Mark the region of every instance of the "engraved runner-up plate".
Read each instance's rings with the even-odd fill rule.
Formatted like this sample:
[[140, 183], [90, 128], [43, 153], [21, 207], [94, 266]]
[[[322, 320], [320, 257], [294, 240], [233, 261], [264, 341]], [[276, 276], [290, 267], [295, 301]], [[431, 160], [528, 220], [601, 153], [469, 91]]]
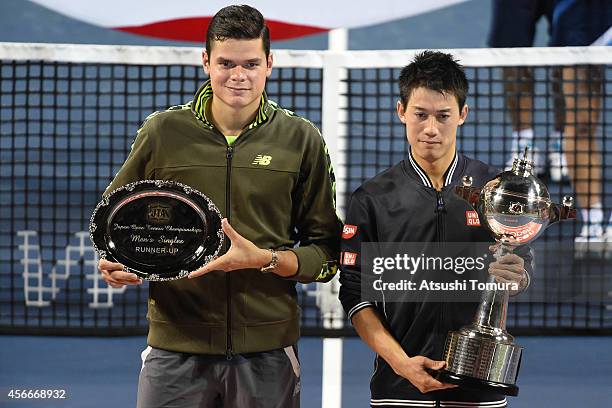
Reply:
[[221, 226], [221, 213], [209, 198], [197, 190], [178, 182], [158, 180], [144, 180], [128, 184], [113, 191], [98, 204], [92, 214], [89, 230], [91, 239], [100, 258], [123, 264], [126, 271], [131, 272], [146, 280], [158, 281], [179, 279], [209, 262], [217, 255], [223, 243], [224, 236]]

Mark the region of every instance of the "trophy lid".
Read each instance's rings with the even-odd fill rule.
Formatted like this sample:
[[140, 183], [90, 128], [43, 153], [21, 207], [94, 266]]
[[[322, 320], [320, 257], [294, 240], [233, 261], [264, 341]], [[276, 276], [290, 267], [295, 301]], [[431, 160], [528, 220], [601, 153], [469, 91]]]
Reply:
[[514, 159], [511, 171], [518, 175], [531, 175], [535, 166], [534, 167], [534, 162], [528, 159], [528, 147], [525, 147], [524, 152], [522, 158], [518, 157]]
[[526, 147], [522, 158], [518, 157], [514, 159], [512, 169], [501, 173], [494, 180], [498, 181], [494, 187], [495, 193], [506, 194], [511, 196], [522, 197], [531, 201], [544, 201], [550, 203], [550, 195], [546, 186], [540, 179], [533, 175], [534, 163], [528, 159], [528, 148]]

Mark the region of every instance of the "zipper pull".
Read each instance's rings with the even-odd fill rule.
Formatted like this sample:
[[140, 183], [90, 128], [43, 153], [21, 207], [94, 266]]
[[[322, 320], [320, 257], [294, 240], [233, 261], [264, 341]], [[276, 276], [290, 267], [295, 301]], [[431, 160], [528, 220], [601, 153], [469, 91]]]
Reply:
[[445, 207], [445, 203], [442, 195], [441, 192], [436, 192], [437, 196], [437, 212], [444, 212], [446, 211]]
[[227, 151], [227, 156], [226, 154], [227, 159], [232, 159], [233, 155], [233, 148], [232, 146], [228, 146]]
[[233, 359], [233, 354], [231, 350], [229, 349], [227, 350], [226, 351], [226, 360], [229, 361]]

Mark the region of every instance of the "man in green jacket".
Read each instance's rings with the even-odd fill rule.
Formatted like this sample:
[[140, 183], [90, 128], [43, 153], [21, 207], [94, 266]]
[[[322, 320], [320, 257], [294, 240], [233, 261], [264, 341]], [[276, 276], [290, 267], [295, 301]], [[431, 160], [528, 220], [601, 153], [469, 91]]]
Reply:
[[[128, 158], [104, 194], [131, 182], [144, 179], [174, 180], [190, 185], [207, 195], [224, 214], [222, 227], [229, 240], [220, 257], [190, 274], [189, 278], [170, 282], [150, 282], [148, 307], [149, 333], [139, 382], [138, 407], [299, 407], [299, 365], [294, 348], [299, 336], [299, 307], [296, 301], [296, 282], [327, 282], [335, 275], [341, 224], [335, 213], [334, 177], [324, 141], [318, 129], [310, 122], [268, 100], [264, 88], [273, 64], [268, 29], [260, 12], [248, 6], [227, 6], [214, 16], [209, 26], [203, 58], [204, 71], [211, 77], [197, 92], [192, 102], [150, 115], [139, 130]], [[113, 287], [142, 283], [137, 276], [122, 271], [122, 264], [101, 260], [99, 268], [106, 282]]]

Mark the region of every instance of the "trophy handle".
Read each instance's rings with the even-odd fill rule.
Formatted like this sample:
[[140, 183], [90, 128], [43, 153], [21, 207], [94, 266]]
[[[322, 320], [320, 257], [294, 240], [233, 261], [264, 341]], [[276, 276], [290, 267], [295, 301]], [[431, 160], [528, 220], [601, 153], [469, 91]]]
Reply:
[[572, 219], [576, 219], [576, 210], [573, 206], [573, 198], [568, 196], [563, 198], [563, 204], [551, 204], [550, 210], [549, 224], [553, 224], [565, 220]]
[[474, 207], [476, 206], [481, 190], [482, 189], [470, 186], [455, 186], [455, 193], [469, 203]]

